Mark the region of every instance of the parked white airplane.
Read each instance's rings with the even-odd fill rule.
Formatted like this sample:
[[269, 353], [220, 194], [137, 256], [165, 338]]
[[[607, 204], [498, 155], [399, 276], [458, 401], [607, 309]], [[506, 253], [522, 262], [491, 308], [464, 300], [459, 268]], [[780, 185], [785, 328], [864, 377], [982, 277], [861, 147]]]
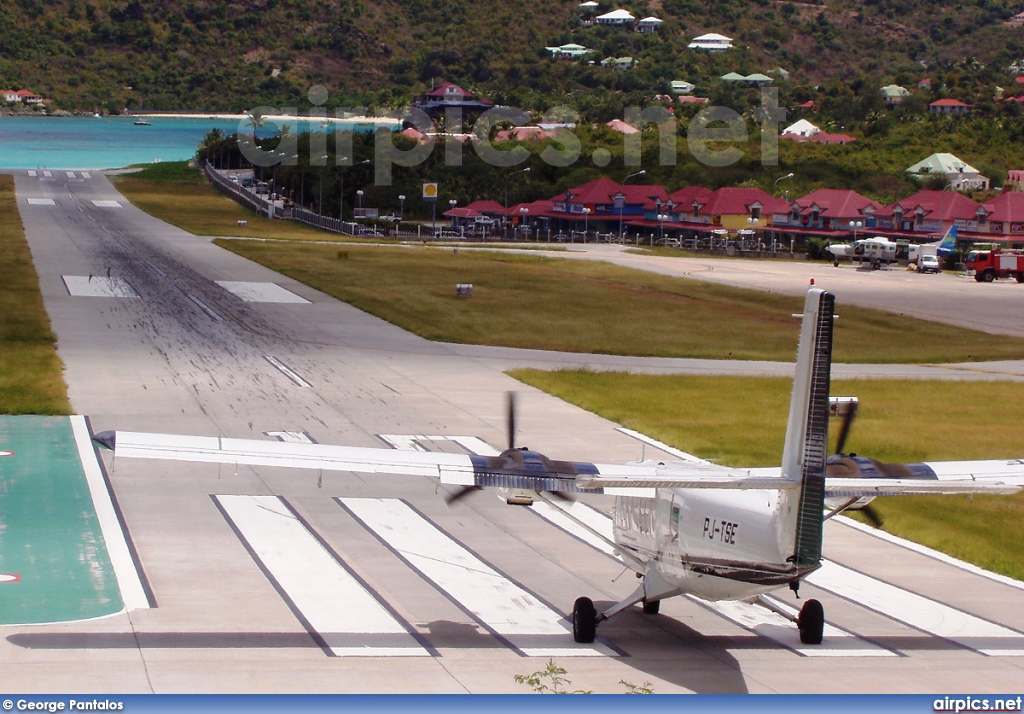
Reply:
[[[577, 598], [571, 614], [576, 642], [593, 642], [598, 623], [640, 602], [647, 613], [657, 613], [661, 599], [688, 593], [710, 600], [741, 600], [786, 587], [797, 593], [802, 579], [821, 566], [823, 521], [842, 510], [859, 507], [877, 495], [956, 493], [1014, 493], [1024, 486], [1024, 460], [920, 463], [891, 465], [852, 455], [827, 456], [829, 413], [843, 410], [847, 416], [837, 450], [841, 452], [855, 401], [829, 398], [834, 295], [812, 287], [806, 296], [782, 468], [735, 469], [696, 459], [674, 462], [645, 462], [617, 465], [556, 461], [529, 449], [512, 447], [496, 457], [336, 446], [106, 431], [95, 439], [123, 457], [170, 459], [433, 477], [466, 491], [487, 487], [549, 492], [615, 495], [613, 546], [643, 581], [629, 597], [599, 613], [589, 597]], [[803, 643], [821, 643], [824, 619], [821, 603], [808, 599], [795, 620]], [[509, 442], [514, 440], [514, 413], [509, 416]]]
[[873, 266], [888, 264], [897, 260], [897, 254], [898, 244], [884, 237], [877, 236], [872, 238], [860, 239], [848, 244], [832, 244], [827, 246], [827, 250], [834, 256], [834, 264], [838, 265], [839, 258], [847, 258], [854, 262], [869, 262]]

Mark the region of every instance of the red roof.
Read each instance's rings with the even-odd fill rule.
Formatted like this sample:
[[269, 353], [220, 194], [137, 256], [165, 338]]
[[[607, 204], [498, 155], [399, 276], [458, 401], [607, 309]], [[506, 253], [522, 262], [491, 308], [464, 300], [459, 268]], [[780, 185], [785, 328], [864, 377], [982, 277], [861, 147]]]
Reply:
[[465, 207], [457, 207], [449, 209], [442, 214], [447, 217], [470, 218], [481, 217], [484, 215], [478, 211]]
[[632, 134], [639, 133], [640, 130], [619, 119], [613, 119], [606, 124], [610, 129], [626, 134]]
[[920, 207], [925, 218], [932, 220], [950, 221], [958, 219], [971, 220], [977, 220], [977, 210], [981, 205], [959, 193], [950, 191], [925, 190], [880, 209], [875, 215], [882, 216], [894, 216], [894, 208], [899, 205], [903, 210], [903, 215], [913, 215]]
[[969, 105], [957, 99], [945, 98], [934, 101], [929, 104], [930, 107], [952, 106], [961, 107], [971, 107], [974, 105]]
[[991, 201], [984, 203], [983, 207], [990, 213], [988, 221], [1024, 222], [1024, 193], [1018, 192], [1007, 192], [999, 195]]
[[828, 218], [845, 219], [862, 217], [864, 209], [870, 206], [877, 211], [881, 208], [880, 204], [861, 195], [855, 191], [849, 190], [821, 188], [793, 201], [793, 205], [799, 208], [800, 214], [809, 214], [816, 205], [821, 215]]
[[[773, 213], [772, 207], [781, 199], [775, 199], [766, 192], [759, 188], [744, 188], [724, 187], [713, 191], [708, 197], [707, 203], [700, 208], [698, 213], [706, 215], [742, 215], [751, 213], [751, 206], [756, 203], [761, 205], [762, 213]], [[789, 210], [787, 205], [783, 210]]]
[[857, 141], [855, 137], [845, 134], [831, 134], [824, 132], [818, 132], [807, 137], [806, 141], [828, 144], [843, 144], [843, 145]]
[[493, 200], [477, 200], [467, 205], [466, 209], [476, 211], [482, 214], [504, 214], [505, 210], [502, 204]]
[[438, 98], [442, 98], [446, 95], [446, 91], [450, 88], [454, 90], [464, 98], [464, 99], [472, 96], [471, 94], [459, 86], [451, 82], [443, 82], [424, 96], [433, 99]]
[[812, 99], [802, 103], [798, 105], [798, 108], [805, 109], [811, 109], [815, 107], [815, 103]]
[[708, 97], [700, 97], [689, 95], [684, 95], [677, 97], [677, 103], [706, 103], [710, 101]]
[[691, 210], [695, 199], [699, 205], [705, 205], [708, 201], [712, 193], [711, 189], [700, 186], [686, 186], [670, 194], [668, 198], [672, 201], [674, 205], [684, 207], [685, 212]]

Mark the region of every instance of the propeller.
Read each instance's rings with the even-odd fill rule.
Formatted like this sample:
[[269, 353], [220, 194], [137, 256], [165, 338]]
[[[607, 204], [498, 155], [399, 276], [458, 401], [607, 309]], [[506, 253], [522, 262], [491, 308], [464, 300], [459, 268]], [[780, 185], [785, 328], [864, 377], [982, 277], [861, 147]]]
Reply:
[[[515, 449], [516, 423], [517, 401], [516, 393], [512, 391], [508, 391], [506, 397], [506, 418], [507, 440], [507, 450]], [[457, 491], [446, 496], [445, 501], [449, 506], [453, 505], [472, 493], [483, 490], [480, 486], [463, 486]]]
[[[844, 447], [857, 414], [859, 406], [858, 399], [854, 398], [835, 398], [830, 401], [830, 408], [835, 415], [841, 416], [843, 420], [837, 437], [836, 450], [835, 456], [842, 457], [847, 455], [844, 451]], [[871, 504], [868, 503], [856, 509], [861, 511], [874, 528], [882, 528], [883, 520]]]
[[855, 399], [837, 403], [837, 412], [843, 419], [837, 439], [836, 449], [836, 453], [841, 455], [844, 454], [844, 447], [853, 422], [856, 417], [858, 410], [858, 403]]
[[515, 448], [516, 423], [516, 416], [517, 398], [515, 392], [509, 391], [507, 394], [507, 410], [506, 414], [507, 422], [507, 448], [511, 449]]

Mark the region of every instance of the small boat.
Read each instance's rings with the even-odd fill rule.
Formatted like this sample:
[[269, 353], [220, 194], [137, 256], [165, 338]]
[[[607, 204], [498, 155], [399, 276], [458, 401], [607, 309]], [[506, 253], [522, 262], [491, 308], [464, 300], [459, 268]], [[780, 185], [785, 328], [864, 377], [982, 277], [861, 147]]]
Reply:
[[145, 120], [139, 119], [141, 120], [135, 120], [134, 125], [139, 126], [147, 126], [151, 125], [151, 122]]

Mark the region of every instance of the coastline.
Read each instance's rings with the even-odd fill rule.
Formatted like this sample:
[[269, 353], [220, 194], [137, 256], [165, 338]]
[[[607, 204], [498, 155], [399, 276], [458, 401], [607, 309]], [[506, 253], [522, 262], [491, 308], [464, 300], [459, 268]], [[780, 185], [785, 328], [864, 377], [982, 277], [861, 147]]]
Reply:
[[[372, 124], [387, 125], [401, 123], [401, 118], [385, 117], [353, 116], [349, 117], [323, 116], [324, 117], [277, 114], [266, 114], [261, 116], [264, 121], [281, 122], [310, 122], [352, 124]], [[229, 113], [175, 112], [168, 112], [141, 112], [122, 115], [134, 118], [147, 118], [213, 119], [220, 121], [247, 121], [250, 115], [242, 113]]]

